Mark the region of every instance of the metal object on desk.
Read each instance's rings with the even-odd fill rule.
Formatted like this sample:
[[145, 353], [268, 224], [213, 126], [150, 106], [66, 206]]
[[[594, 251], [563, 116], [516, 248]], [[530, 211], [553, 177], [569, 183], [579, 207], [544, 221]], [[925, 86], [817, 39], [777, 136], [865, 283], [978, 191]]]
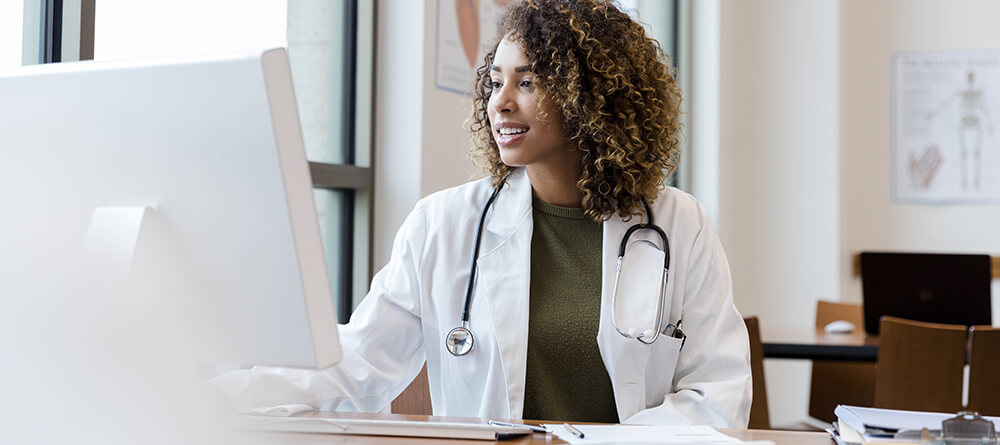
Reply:
[[998, 441], [994, 423], [985, 419], [977, 413], [964, 412], [959, 412], [957, 416], [946, 420], [942, 422], [941, 444], [946, 445], [969, 445], [973, 444], [982, 445], [997, 445]]
[[942, 429], [902, 430], [891, 436], [894, 440], [910, 441], [928, 445], [1000, 445], [993, 422], [984, 418], [977, 413], [963, 411], [952, 417], [942, 421]]

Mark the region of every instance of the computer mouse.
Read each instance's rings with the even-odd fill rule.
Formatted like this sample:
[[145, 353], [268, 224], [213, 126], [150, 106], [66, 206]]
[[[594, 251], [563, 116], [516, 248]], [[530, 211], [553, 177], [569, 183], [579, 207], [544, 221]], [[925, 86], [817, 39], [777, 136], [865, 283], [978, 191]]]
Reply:
[[849, 321], [843, 320], [838, 320], [831, 322], [824, 327], [824, 331], [828, 333], [852, 333], [855, 329], [855, 325]]

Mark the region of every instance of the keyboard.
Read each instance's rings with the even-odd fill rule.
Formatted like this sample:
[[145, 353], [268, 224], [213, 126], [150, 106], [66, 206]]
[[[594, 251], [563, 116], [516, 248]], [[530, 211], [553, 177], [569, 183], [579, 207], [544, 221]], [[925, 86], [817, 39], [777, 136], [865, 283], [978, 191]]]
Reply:
[[359, 419], [347, 418], [293, 417], [280, 417], [244, 415], [232, 417], [235, 428], [251, 430], [308, 433], [392, 436], [447, 438], [486, 440], [499, 440], [528, 435], [533, 432], [526, 428], [490, 425], [486, 423], [452, 422], [409, 420]]

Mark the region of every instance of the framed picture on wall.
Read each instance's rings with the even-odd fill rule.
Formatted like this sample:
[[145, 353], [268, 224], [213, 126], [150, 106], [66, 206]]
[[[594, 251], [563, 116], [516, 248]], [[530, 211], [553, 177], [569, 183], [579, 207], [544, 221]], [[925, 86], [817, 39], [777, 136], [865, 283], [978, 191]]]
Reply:
[[1000, 203], [1000, 50], [982, 51], [910, 52], [894, 53], [892, 57], [892, 175], [893, 201], [901, 203], [961, 204]]
[[437, 9], [435, 84], [438, 89], [464, 94], [471, 93], [475, 78], [475, 71], [483, 62], [488, 46], [496, 36], [500, 18], [510, 0], [437, 0]]

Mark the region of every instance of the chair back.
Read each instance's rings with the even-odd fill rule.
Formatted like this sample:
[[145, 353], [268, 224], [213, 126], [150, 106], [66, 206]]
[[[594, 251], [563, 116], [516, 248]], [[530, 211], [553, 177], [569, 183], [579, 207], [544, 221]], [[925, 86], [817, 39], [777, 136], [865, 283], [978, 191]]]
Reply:
[[883, 408], [925, 411], [954, 412], [962, 410], [963, 374], [966, 356], [967, 328], [961, 325], [940, 324], [914, 321], [885, 316], [880, 321], [879, 347], [875, 391], [874, 407]]
[[427, 415], [432, 415], [432, 408], [430, 400], [429, 384], [427, 374], [426, 364], [418, 375], [404, 391], [391, 402], [391, 413], [396, 414]]
[[[815, 360], [812, 365], [808, 416], [827, 422], [836, 421], [834, 411], [837, 405], [842, 404], [858, 406], [873, 406], [875, 387], [875, 363], [829, 361]], [[815, 328], [821, 329], [831, 322], [838, 320], [844, 320], [853, 323], [858, 331], [862, 330], [863, 322], [862, 304], [830, 302], [819, 300], [817, 304]]]
[[1000, 329], [988, 326], [973, 326], [970, 330], [969, 383], [968, 410], [978, 412], [983, 415], [1000, 416], [1000, 362]]
[[817, 302], [816, 319], [815, 328], [822, 328], [831, 322], [839, 320], [843, 320], [848, 321], [855, 325], [858, 330], [862, 329], [863, 321], [863, 309], [861, 304], [857, 303], [844, 303], [819, 300]]
[[763, 362], [763, 351], [758, 318], [756, 316], [743, 318], [749, 335], [752, 384], [752, 401], [748, 429], [770, 429], [770, 425]]

